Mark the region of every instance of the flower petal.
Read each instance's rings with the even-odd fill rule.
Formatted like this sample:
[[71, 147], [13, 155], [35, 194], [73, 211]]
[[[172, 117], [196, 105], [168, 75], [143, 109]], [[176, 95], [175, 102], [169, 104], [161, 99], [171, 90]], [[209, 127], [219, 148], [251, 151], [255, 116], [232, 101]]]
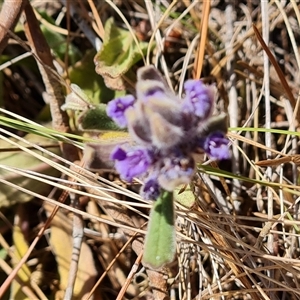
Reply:
[[126, 159], [127, 158], [127, 154], [123, 149], [118, 146], [112, 151], [111, 155], [111, 159], [121, 161]]
[[229, 140], [225, 137], [224, 133], [218, 131], [213, 133], [212, 133], [203, 140], [201, 146], [205, 152], [209, 155], [211, 159], [218, 159], [216, 160], [228, 159], [230, 156], [229, 147], [228, 149]]
[[107, 105], [106, 111], [108, 116], [114, 120], [114, 121], [119, 127], [124, 128], [127, 126], [127, 120], [125, 116], [125, 112], [128, 108], [133, 106], [135, 101], [135, 98], [131, 95], [126, 95], [126, 96], [118, 98], [115, 99], [110, 101]]
[[156, 200], [160, 194], [161, 193], [161, 189], [157, 180], [156, 176], [153, 176], [152, 174], [152, 176], [145, 180], [145, 182], [141, 189], [141, 196], [146, 200]]
[[193, 114], [202, 120], [207, 119], [211, 115], [213, 111], [214, 97], [214, 92], [212, 87], [209, 87], [203, 84], [203, 82], [199, 80], [189, 80], [185, 82], [184, 86], [186, 94], [184, 101], [182, 106], [183, 110]]
[[123, 149], [117, 146], [112, 153], [111, 158], [116, 160], [115, 165], [116, 169], [120, 175], [123, 180], [130, 181], [135, 177], [140, 175], [146, 172], [151, 164], [152, 160], [151, 156], [148, 150], [143, 148], [134, 149], [127, 152]]

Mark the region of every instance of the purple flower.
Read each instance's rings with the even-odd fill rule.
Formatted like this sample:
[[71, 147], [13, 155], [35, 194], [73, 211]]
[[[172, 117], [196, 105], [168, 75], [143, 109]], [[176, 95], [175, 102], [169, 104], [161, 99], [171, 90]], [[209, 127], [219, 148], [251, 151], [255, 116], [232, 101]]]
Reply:
[[228, 145], [229, 143], [228, 139], [225, 137], [224, 133], [218, 131], [212, 133], [205, 138], [200, 142], [200, 145], [203, 149], [210, 157], [210, 158], [220, 160], [224, 159], [228, 159], [230, 156]]
[[127, 127], [130, 136], [135, 146], [126, 145], [116, 147], [112, 153], [111, 157], [115, 162], [115, 166], [122, 179], [130, 181], [136, 176], [144, 182], [140, 192], [144, 198], [153, 200], [157, 198], [162, 190], [173, 191], [179, 184], [189, 184], [194, 175], [195, 165], [193, 154], [198, 152], [199, 147], [207, 153], [211, 159], [229, 159], [229, 142], [225, 135], [227, 128], [227, 120], [224, 113], [217, 117], [212, 116], [214, 100], [214, 88], [206, 85], [200, 80], [187, 80], [184, 85], [186, 96], [182, 100], [168, 88], [159, 72], [151, 65], [138, 70], [138, 81], [136, 85], [136, 100], [130, 95], [112, 100], [107, 107], [107, 114], [121, 127]]
[[111, 159], [115, 160], [115, 166], [122, 179], [128, 181], [132, 181], [133, 177], [139, 176], [147, 171], [152, 162], [151, 156], [148, 150], [143, 148], [138, 148], [127, 152], [123, 149], [121, 147], [117, 146], [113, 151], [111, 155]]
[[160, 185], [159, 184], [155, 175], [152, 175], [152, 176], [146, 179], [141, 189], [141, 194], [144, 199], [155, 200], [157, 199], [161, 191]]
[[202, 120], [207, 119], [211, 114], [213, 110], [214, 98], [213, 89], [205, 85], [199, 80], [189, 80], [185, 82], [184, 86], [186, 94], [184, 101], [182, 106], [183, 110], [193, 114]]
[[128, 108], [132, 107], [135, 101], [135, 98], [131, 95], [127, 95], [122, 97], [114, 99], [115, 100], [110, 101], [107, 105], [106, 111], [108, 116], [114, 120], [114, 121], [119, 127], [124, 128], [127, 126], [127, 120], [125, 116], [125, 112]]

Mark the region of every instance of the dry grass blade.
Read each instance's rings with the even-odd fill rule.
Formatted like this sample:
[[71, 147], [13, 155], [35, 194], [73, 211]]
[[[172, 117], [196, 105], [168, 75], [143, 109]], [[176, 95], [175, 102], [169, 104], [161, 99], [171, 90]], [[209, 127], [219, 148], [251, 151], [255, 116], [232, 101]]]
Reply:
[[[100, 1], [5, 1], [0, 12], [0, 52], [4, 49], [0, 64], [0, 203], [7, 203], [0, 208], [0, 251], [1, 277], [0, 298], [9, 299], [8, 287], [12, 283], [28, 298], [54, 299], [134, 299], [138, 300], [229, 299], [300, 299], [300, 236], [299, 205], [300, 194], [299, 177], [299, 105], [296, 97], [299, 93], [300, 57], [298, 53], [300, 14], [298, 1], [273, 1], [267, 2], [243, 1]], [[108, 143], [107, 136], [111, 133], [80, 132], [79, 121], [85, 108], [97, 107], [116, 97], [124, 95], [126, 91], [116, 92], [106, 87], [93, 62], [96, 52], [112, 40], [114, 44], [106, 55], [114, 54], [118, 64], [113, 61], [107, 64], [111, 73], [121, 65], [125, 56], [129, 55], [132, 64], [127, 72], [131, 90], [135, 83], [136, 71], [145, 64], [155, 65], [163, 75], [170, 89], [184, 99], [186, 79], [202, 77], [205, 84], [214, 84], [217, 90], [214, 115], [227, 112], [231, 127], [227, 135], [231, 143], [232, 157], [226, 161], [211, 162], [203, 154], [197, 154], [197, 171], [190, 185], [181, 189], [180, 194], [189, 204], [176, 197], [176, 226], [177, 257], [171, 264], [157, 272], [144, 266], [142, 258], [146, 228], [152, 203], [141, 198], [138, 192], [142, 181], [124, 182], [108, 163], [105, 169], [86, 169], [89, 154], [85, 143]], [[60, 111], [72, 82], [89, 98], [80, 110]], [[26, 251], [19, 263], [14, 265], [12, 250], [19, 245], [13, 239], [13, 223], [19, 226], [20, 241], [24, 242]], [[134, 46], [135, 58], [130, 57], [131, 46], [107, 33], [108, 24], [129, 39]], [[20, 14], [24, 4], [27, 23], [19, 23], [15, 35], [11, 32]], [[29, 282], [24, 282], [18, 271], [25, 265], [31, 274]], [[12, 221], [23, 209], [25, 213], [18, 223]], [[82, 255], [86, 255], [87, 273], [81, 260]], [[54, 131], [43, 122], [52, 119]], [[77, 255], [70, 268], [72, 253]], [[32, 159], [36, 164], [24, 165]], [[81, 236], [77, 241], [72, 234]], [[7, 43], [7, 31], [11, 38]], [[78, 202], [71, 205], [72, 198]], [[44, 100], [50, 100], [48, 107]]]
[[[231, 252], [227, 250], [221, 250], [221, 252], [224, 258], [225, 258], [225, 262], [228, 264], [229, 268], [237, 278], [239, 278], [245, 287], [250, 291], [252, 290], [252, 286], [253, 282], [256, 287], [257, 287], [259, 292], [261, 292], [262, 291], [256, 281], [247, 274], [243, 272], [243, 269], [237, 265], [236, 266], [236, 262], [240, 260], [239, 259], [235, 254], [234, 252]], [[230, 248], [229, 244], [222, 235], [214, 234], [213, 236], [209, 231], [205, 231], [206, 234], [211, 240], [214, 245], [218, 245], [221, 249], [228, 249]], [[260, 299], [259, 295], [256, 293], [252, 293], [252, 299]], [[244, 273], [244, 277], [241, 275]]]
[[207, 35], [209, 18], [210, 10], [210, 1], [204, 1], [203, 4], [202, 13], [201, 24], [199, 27], [200, 35], [201, 37], [197, 54], [195, 61], [194, 70], [194, 78], [199, 79], [201, 76], [205, 52], [205, 48], [207, 40]]
[[[261, 44], [264, 50], [267, 54], [271, 62], [275, 68], [281, 82], [284, 88], [290, 102], [294, 110], [296, 106], [296, 102], [294, 97], [289, 86], [281, 69], [273, 55], [266, 44], [265, 43], [260, 34], [256, 26], [253, 23], [253, 28], [256, 36], [257, 38]], [[298, 120], [300, 120], [298, 113], [297, 116]]]
[[103, 25], [100, 17], [93, 1], [89, 0], [88, 1], [88, 2], [90, 6], [97, 25], [98, 34], [101, 39], [103, 40], [104, 38], [104, 27]]

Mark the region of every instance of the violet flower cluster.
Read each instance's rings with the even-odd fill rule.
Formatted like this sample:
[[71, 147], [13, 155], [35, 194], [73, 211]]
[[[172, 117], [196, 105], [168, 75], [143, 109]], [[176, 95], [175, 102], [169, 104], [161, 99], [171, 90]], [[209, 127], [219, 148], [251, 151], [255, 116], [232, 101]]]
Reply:
[[168, 88], [159, 72], [152, 66], [147, 66], [138, 70], [138, 81], [136, 87], [136, 99], [131, 95], [117, 98], [109, 102], [107, 106], [107, 115], [112, 118], [117, 125], [122, 128], [127, 128], [134, 143], [116, 147], [111, 154], [111, 159], [115, 161], [115, 166], [122, 179], [130, 182], [134, 177], [141, 179], [144, 183], [141, 189], [142, 198], [155, 200], [162, 190], [173, 191], [179, 184], [188, 184], [194, 175], [195, 165], [193, 154], [205, 152], [212, 159], [220, 160], [229, 158], [228, 140], [225, 136], [227, 129], [225, 116], [212, 117], [214, 106], [214, 88], [203, 84], [201, 80], [189, 80], [184, 83], [185, 97], [182, 99], [172, 93]]

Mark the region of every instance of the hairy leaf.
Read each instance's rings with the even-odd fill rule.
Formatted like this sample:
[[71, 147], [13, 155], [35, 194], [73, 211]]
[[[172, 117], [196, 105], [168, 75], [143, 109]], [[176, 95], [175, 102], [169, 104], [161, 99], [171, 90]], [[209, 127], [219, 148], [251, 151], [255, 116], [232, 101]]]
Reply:
[[174, 214], [173, 193], [171, 192], [163, 191], [156, 201], [155, 201], [151, 210], [147, 233], [145, 241], [143, 261], [146, 265], [148, 265], [154, 269], [160, 268], [166, 264], [172, 262], [174, 258], [176, 249], [176, 238], [174, 224]]
[[110, 131], [124, 131], [117, 126], [112, 119], [107, 116], [106, 111], [106, 105], [102, 104], [103, 105], [100, 105], [95, 108], [84, 111], [78, 119], [79, 127], [82, 130], [88, 131], [89, 130]]

